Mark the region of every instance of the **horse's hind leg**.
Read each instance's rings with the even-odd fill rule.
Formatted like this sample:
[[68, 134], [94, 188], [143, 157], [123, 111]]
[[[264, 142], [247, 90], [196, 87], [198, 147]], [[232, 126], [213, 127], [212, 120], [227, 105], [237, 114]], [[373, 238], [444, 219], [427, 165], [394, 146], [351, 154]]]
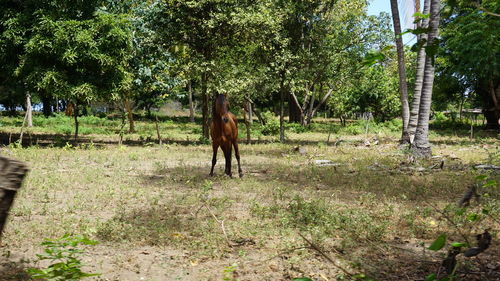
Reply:
[[219, 145], [214, 143], [213, 146], [213, 152], [212, 165], [211, 169], [210, 176], [213, 176], [214, 167], [215, 167], [217, 159], [217, 152]]
[[221, 146], [224, 153], [225, 159], [225, 173], [232, 178], [231, 167], [232, 148], [232, 147], [230, 142], [225, 142], [227, 143], [223, 143], [222, 146]]
[[238, 168], [239, 178], [243, 177], [243, 174], [240, 163], [240, 158], [239, 149], [237, 141], [234, 141], [233, 144], [235, 151], [235, 155], [237, 160]]

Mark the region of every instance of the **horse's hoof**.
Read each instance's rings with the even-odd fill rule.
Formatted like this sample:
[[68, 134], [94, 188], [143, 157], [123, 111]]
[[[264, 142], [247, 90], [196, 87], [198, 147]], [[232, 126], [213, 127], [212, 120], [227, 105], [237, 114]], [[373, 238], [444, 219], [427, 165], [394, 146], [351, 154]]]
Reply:
[[239, 177], [242, 178], [243, 177], [243, 173], [239, 173]]
[[209, 176], [212, 177], [213, 177], [213, 173], [210, 173]]

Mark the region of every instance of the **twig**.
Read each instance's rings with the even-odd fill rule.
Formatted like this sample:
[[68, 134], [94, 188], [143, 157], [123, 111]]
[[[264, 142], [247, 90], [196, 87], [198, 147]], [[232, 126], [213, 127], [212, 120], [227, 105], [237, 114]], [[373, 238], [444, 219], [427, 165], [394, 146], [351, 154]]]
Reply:
[[336, 267], [346, 274], [347, 276], [351, 277], [354, 275], [342, 267], [337, 264], [334, 260], [325, 253], [317, 246], [312, 242], [306, 238], [299, 232], [298, 231], [298, 235], [308, 243], [311, 247], [313, 249], [323, 256], [323, 257]]
[[224, 221], [225, 220], [219, 220], [212, 211], [208, 205], [208, 204], [203, 205], [206, 207], [209, 212], [216, 222], [220, 224], [221, 226], [222, 231], [227, 242], [230, 247], [232, 247], [234, 246], [229, 239], [227, 234], [225, 230]]
[[473, 2], [472, 5], [474, 6], [478, 9], [484, 12], [489, 15], [497, 17], [500, 17], [500, 14], [497, 14], [486, 9], [479, 4], [480, 3]]

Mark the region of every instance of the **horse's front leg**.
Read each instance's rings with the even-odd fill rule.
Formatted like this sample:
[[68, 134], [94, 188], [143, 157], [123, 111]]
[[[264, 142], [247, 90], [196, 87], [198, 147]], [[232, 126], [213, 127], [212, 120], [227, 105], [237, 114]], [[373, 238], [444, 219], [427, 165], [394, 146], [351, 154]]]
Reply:
[[225, 142], [222, 146], [225, 158], [225, 173], [230, 177], [232, 177], [231, 166], [232, 151], [232, 147], [230, 142], [226, 143]]
[[217, 153], [219, 145], [214, 142], [213, 145], [213, 152], [212, 165], [211, 169], [210, 176], [213, 176], [214, 167], [215, 167], [217, 159]]

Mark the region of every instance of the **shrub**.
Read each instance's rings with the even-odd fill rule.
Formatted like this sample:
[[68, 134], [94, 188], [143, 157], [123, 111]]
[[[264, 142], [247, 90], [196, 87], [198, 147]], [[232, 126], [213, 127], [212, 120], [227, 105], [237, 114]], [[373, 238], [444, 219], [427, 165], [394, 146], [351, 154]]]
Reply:
[[79, 249], [78, 245], [94, 245], [98, 242], [82, 237], [73, 237], [66, 235], [61, 238], [54, 240], [46, 240], [40, 245], [45, 246], [44, 254], [37, 254], [38, 261], [47, 260], [54, 262], [45, 269], [31, 268], [27, 270], [28, 274], [34, 279], [41, 279], [49, 281], [64, 280], [79, 280], [86, 277], [96, 276], [100, 274], [92, 274], [83, 272], [81, 268], [83, 265], [79, 257], [84, 254], [83, 250]]
[[278, 135], [280, 132], [280, 126], [279, 121], [275, 119], [272, 119], [265, 123], [267, 124], [263, 126], [261, 131], [263, 135], [269, 136], [274, 135]]

